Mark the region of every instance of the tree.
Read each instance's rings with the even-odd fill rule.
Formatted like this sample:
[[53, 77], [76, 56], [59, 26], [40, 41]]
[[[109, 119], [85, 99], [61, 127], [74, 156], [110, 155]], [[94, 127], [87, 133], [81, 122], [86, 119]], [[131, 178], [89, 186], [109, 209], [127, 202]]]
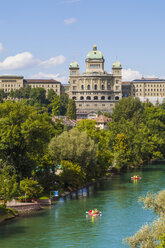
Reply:
[[0, 159], [5, 163], [13, 165], [17, 173], [21, 178], [26, 177], [30, 177], [33, 169], [35, 171], [39, 158], [43, 155], [51, 138], [52, 138], [55, 132], [51, 119], [46, 112], [42, 114], [38, 113], [34, 107], [28, 106], [20, 102], [14, 103], [16, 102], [7, 101], [0, 105]]
[[52, 99], [50, 104], [49, 105], [49, 109], [51, 109], [52, 116], [58, 116], [60, 113], [60, 109], [61, 105], [60, 104], [60, 100], [59, 96], [55, 95], [54, 95]]
[[61, 104], [60, 111], [60, 115], [64, 115], [62, 116], [66, 115], [68, 105], [69, 99], [68, 94], [61, 94], [60, 97], [60, 106]]
[[3, 89], [0, 89], [0, 102], [2, 103], [4, 98], [6, 98], [7, 94], [5, 93]]
[[1, 168], [0, 175], [0, 196], [6, 203], [6, 201], [10, 201], [16, 196], [18, 188], [18, 184], [16, 180], [16, 176], [11, 166], [4, 166], [2, 170]]
[[25, 194], [27, 199], [35, 199], [39, 197], [39, 196], [43, 191], [43, 187], [39, 185], [37, 181], [36, 181], [31, 178], [27, 178], [20, 181], [20, 187], [21, 193]]
[[[148, 224], [142, 227], [134, 236], [127, 238], [123, 241], [127, 243], [131, 248], [138, 248], [136, 247], [145, 248], [154, 248], [163, 247], [164, 243], [165, 225], [165, 190], [162, 191], [155, 195], [156, 194], [147, 193], [146, 197], [141, 197], [140, 196], [139, 201], [144, 203], [144, 208], [149, 209], [153, 209], [154, 211], [157, 215], [157, 219], [155, 220], [150, 224]], [[162, 246], [158, 245], [161, 240]]]
[[50, 103], [53, 99], [55, 95], [56, 96], [57, 96], [56, 92], [52, 89], [49, 89], [48, 92], [47, 98]]
[[81, 166], [82, 170], [86, 175], [88, 178], [95, 177], [96, 175], [96, 169], [97, 155], [96, 157], [97, 150], [97, 146], [93, 140], [89, 137], [87, 136], [86, 132], [80, 132], [75, 128], [76, 129], [71, 129], [69, 132], [65, 131], [60, 135], [52, 139], [49, 145], [49, 151], [52, 157], [53, 157], [57, 164], [64, 160], [71, 162], [75, 164], [79, 164]]
[[144, 105], [139, 99], [140, 98], [127, 97], [129, 98], [124, 98], [120, 100], [116, 103], [114, 108], [113, 110], [112, 117], [113, 121], [117, 122], [121, 120], [121, 118], [123, 118], [127, 120], [132, 120], [136, 123], [140, 123], [139, 122], [142, 118], [143, 117]]
[[42, 88], [32, 88], [30, 92], [30, 98], [34, 100], [34, 101], [40, 105], [43, 104], [45, 104], [46, 100], [46, 90]]
[[61, 168], [62, 172], [60, 174], [61, 183], [64, 184], [64, 188], [71, 190], [76, 189], [84, 185], [86, 176], [84, 172], [82, 170], [81, 166], [79, 164], [75, 164], [71, 162], [67, 161], [61, 161]]
[[68, 108], [67, 106], [67, 111], [66, 115], [68, 119], [75, 120], [76, 120], [76, 105], [74, 100], [73, 99], [69, 99]]

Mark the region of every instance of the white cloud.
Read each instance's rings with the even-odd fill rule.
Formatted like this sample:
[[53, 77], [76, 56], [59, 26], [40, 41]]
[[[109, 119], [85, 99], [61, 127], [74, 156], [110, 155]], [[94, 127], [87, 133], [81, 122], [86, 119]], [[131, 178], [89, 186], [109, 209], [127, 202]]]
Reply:
[[122, 72], [122, 81], [131, 81], [135, 79], [140, 79], [142, 76], [142, 74], [138, 71], [133, 70], [129, 68], [130, 69], [123, 69]]
[[56, 74], [48, 74], [41, 72], [40, 72], [36, 74], [31, 77], [31, 78], [36, 79], [54, 79], [63, 83], [66, 83], [67, 79], [66, 76], [58, 73]]
[[1, 42], [0, 45], [0, 54], [3, 50], [3, 46]]
[[50, 59], [40, 62], [42, 63], [40, 64], [46, 67], [59, 65], [57, 64], [63, 64], [66, 60], [66, 58], [62, 55], [59, 56], [50, 58]]
[[77, 21], [77, 19], [75, 18], [71, 18], [70, 19], [66, 19], [65, 18], [64, 23], [67, 25], [71, 24]]
[[138, 71], [133, 70], [129, 68], [130, 69], [123, 69], [122, 72], [122, 81], [131, 81], [137, 79], [141, 79], [142, 77], [147, 78], [157, 78], [157, 76], [153, 74], [154, 75], [143, 75]]
[[11, 56], [7, 57], [4, 61], [0, 62], [0, 70], [16, 70], [20, 69], [34, 66], [38, 66], [49, 67], [64, 63], [66, 60], [66, 58], [62, 55], [48, 59], [49, 60], [41, 61], [40, 59], [34, 58], [34, 56], [29, 52], [25, 52], [17, 54], [15, 56]]
[[24, 53], [20, 53], [14, 56], [10, 56], [6, 58], [3, 62], [0, 62], [0, 69], [3, 70], [12, 70], [25, 68], [30, 66], [35, 65], [39, 63], [39, 60], [34, 58], [32, 54], [29, 52], [22, 52]]

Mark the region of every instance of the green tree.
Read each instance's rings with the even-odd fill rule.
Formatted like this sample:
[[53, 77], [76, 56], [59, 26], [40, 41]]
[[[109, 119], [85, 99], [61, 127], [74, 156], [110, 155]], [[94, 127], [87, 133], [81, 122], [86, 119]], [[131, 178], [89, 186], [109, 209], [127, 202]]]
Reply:
[[38, 105], [45, 104], [46, 100], [46, 90], [42, 88], [32, 88], [30, 92], [30, 98], [34, 100], [34, 102], [40, 104]]
[[52, 101], [55, 96], [57, 96], [56, 92], [52, 89], [49, 89], [48, 92], [47, 98], [50, 104], [51, 100]]
[[44, 153], [51, 138], [55, 133], [55, 131], [51, 119], [47, 113], [39, 114], [34, 107], [29, 106], [25, 105], [21, 102], [13, 103], [15, 102], [7, 101], [0, 105], [0, 157], [4, 163], [13, 165], [16, 170], [16, 172], [20, 177], [20, 178], [24, 177], [31, 176], [32, 170], [35, 170], [35, 168], [39, 159]]
[[68, 105], [69, 99], [68, 94], [61, 94], [60, 97], [60, 106], [61, 104], [60, 109], [60, 115], [64, 115], [62, 116], [66, 115]]
[[127, 120], [131, 120], [135, 122], [135, 123], [139, 123], [140, 120], [142, 120], [144, 108], [144, 104], [138, 99], [140, 98], [127, 97], [129, 98], [124, 98], [120, 100], [116, 103], [114, 108], [113, 110], [112, 117], [115, 122], [117, 122], [121, 120], [121, 118], [123, 118]]
[[31, 178], [27, 178], [20, 181], [20, 190], [22, 194], [26, 195], [26, 198], [29, 199], [34, 199], [38, 198], [43, 191], [43, 187], [39, 185], [37, 181], [36, 181]]
[[16, 196], [18, 188], [18, 184], [16, 180], [16, 176], [11, 167], [9, 166], [4, 166], [2, 170], [1, 168], [0, 175], [0, 195], [1, 199], [3, 199], [6, 203], [6, 201], [10, 201]]
[[[157, 215], [157, 219], [152, 222], [151, 224], [147, 224], [142, 227], [138, 232], [136, 232], [134, 236], [127, 238], [123, 241], [127, 243], [129, 247], [134, 248], [140, 247], [141, 248], [152, 248], [163, 247], [165, 229], [165, 190], [162, 191], [155, 195], [156, 194], [147, 193], [146, 197], [140, 197], [139, 201], [144, 203], [144, 208], [148, 209], [152, 209]], [[157, 246], [161, 240], [162, 245]]]
[[73, 99], [69, 99], [67, 110], [67, 111], [66, 115], [68, 119], [75, 120], [76, 120], [76, 105], [74, 100]]
[[60, 104], [60, 100], [59, 96], [55, 95], [54, 94], [52, 101], [51, 99], [51, 103], [49, 105], [49, 109], [51, 109], [52, 116], [58, 116], [60, 113], [60, 109], [61, 105]]
[[86, 176], [82, 169], [82, 168], [79, 164], [75, 164], [71, 162], [67, 161], [61, 161], [61, 168], [62, 172], [60, 174], [60, 179], [62, 184], [64, 184], [64, 188], [71, 190], [76, 189], [84, 185]]
[[0, 101], [2, 104], [3, 100], [3, 99], [7, 97], [7, 95], [2, 88], [1, 90], [0, 88]]
[[86, 174], [88, 178], [95, 177], [96, 175], [97, 151], [97, 146], [93, 140], [89, 137], [87, 136], [86, 132], [80, 132], [75, 128], [76, 129], [71, 129], [69, 132], [65, 131], [60, 135], [52, 139], [49, 145], [49, 151], [52, 157], [53, 157], [57, 164], [61, 162], [62, 160], [66, 160], [75, 164], [79, 164], [82, 168], [82, 171]]

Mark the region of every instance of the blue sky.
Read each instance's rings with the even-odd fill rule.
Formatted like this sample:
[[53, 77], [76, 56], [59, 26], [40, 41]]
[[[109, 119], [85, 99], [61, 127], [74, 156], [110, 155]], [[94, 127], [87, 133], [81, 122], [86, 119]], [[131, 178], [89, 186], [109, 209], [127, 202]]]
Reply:
[[87, 54], [92, 48], [94, 44], [97, 44], [98, 50], [102, 51], [105, 59], [105, 70], [110, 73], [113, 62], [117, 59], [122, 63], [123, 69], [123, 80], [130, 80], [144, 76], [165, 78], [165, 68], [164, 64], [165, 56], [165, 0], [121, 0], [115, 1], [109, 0], [0, 0], [0, 75], [7, 74], [22, 75], [26, 78], [53, 78], [61, 81], [64, 83], [68, 83], [69, 65], [74, 59], [79, 63], [81, 72], [85, 71], [85, 59]]

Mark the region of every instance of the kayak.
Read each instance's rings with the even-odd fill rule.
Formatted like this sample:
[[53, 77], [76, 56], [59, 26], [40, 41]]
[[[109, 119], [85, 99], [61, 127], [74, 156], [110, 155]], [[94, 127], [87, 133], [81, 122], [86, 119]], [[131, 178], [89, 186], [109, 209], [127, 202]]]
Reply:
[[131, 177], [131, 180], [140, 180], [142, 178], [139, 176], [135, 176]]
[[94, 213], [93, 213], [89, 211], [85, 213], [88, 214], [90, 216], [101, 216], [102, 214], [102, 212]]

